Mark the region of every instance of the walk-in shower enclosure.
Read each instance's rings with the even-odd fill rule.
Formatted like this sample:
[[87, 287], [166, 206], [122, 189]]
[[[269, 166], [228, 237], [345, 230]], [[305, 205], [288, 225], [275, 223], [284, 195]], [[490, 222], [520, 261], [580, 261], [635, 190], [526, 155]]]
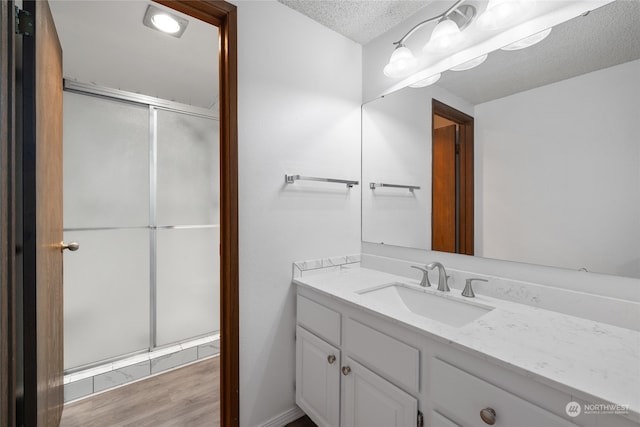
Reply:
[[219, 123], [216, 112], [131, 93], [65, 81], [64, 109], [64, 240], [78, 242], [81, 250], [65, 258], [64, 285], [65, 371], [69, 372], [219, 332]]

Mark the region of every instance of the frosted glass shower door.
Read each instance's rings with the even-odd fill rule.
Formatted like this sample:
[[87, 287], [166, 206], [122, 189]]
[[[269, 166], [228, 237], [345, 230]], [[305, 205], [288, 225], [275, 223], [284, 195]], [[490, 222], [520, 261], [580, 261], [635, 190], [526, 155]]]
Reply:
[[82, 246], [77, 253], [65, 260], [64, 271], [64, 315], [65, 369], [71, 369], [147, 349], [149, 345], [149, 229], [116, 229], [106, 230], [64, 231], [64, 241], [77, 241]]
[[64, 228], [91, 228], [149, 226], [149, 107], [119, 101], [69, 92], [64, 92], [64, 222]]
[[67, 370], [148, 349], [150, 324], [149, 161], [149, 107], [93, 96], [64, 92], [64, 240], [80, 242], [80, 251], [65, 260], [64, 276], [65, 370]]
[[219, 228], [191, 228], [189, 229], [159, 229], [157, 240], [157, 345], [163, 345], [219, 331]]
[[160, 346], [219, 331], [219, 128], [219, 122], [215, 119], [163, 110], [157, 110], [157, 177], [156, 302], [156, 345]]

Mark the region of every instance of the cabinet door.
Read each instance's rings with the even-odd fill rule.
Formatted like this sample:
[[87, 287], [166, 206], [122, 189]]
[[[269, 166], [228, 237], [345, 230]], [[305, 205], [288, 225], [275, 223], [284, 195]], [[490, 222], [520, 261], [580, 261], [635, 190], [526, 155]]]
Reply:
[[299, 326], [295, 329], [297, 334], [296, 347], [296, 404], [320, 427], [339, 427], [340, 380], [340, 350], [327, 343]]
[[432, 411], [431, 414], [431, 427], [460, 427], [459, 425], [435, 411]]
[[347, 357], [343, 369], [343, 427], [415, 427], [417, 423], [417, 402], [415, 398], [351, 359]]

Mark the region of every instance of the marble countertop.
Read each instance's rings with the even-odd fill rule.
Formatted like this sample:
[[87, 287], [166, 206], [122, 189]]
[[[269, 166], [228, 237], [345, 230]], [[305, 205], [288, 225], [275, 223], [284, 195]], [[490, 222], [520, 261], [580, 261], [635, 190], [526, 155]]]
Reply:
[[562, 390], [569, 389], [573, 395], [590, 403], [612, 403], [629, 407], [626, 417], [640, 423], [640, 332], [495, 298], [478, 295], [471, 301], [496, 308], [479, 318], [461, 327], [453, 327], [398, 308], [383, 301], [372, 301], [356, 292], [392, 283], [403, 283], [449, 299], [470, 301], [460, 295], [460, 290], [444, 293], [431, 288], [420, 288], [416, 280], [364, 268], [346, 268], [341, 270], [294, 278], [296, 284], [387, 318], [434, 339], [485, 359]]

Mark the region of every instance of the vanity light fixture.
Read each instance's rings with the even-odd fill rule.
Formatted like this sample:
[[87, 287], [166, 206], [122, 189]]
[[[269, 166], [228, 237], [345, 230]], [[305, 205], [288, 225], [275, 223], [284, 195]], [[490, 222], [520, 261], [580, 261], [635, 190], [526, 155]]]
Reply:
[[440, 79], [441, 75], [440, 73], [437, 74], [429, 77], [425, 79], [419, 81], [411, 85], [410, 86], [410, 87], [415, 88], [420, 88], [425, 87], [431, 85], [435, 83]]
[[510, 44], [501, 48], [501, 50], [510, 51], [518, 50], [522, 49], [527, 48], [536, 44], [543, 40], [549, 35], [553, 28], [549, 28], [520, 40]]
[[177, 38], [181, 37], [185, 30], [188, 24], [188, 20], [177, 15], [166, 11], [152, 5], [149, 5], [143, 19], [143, 24], [148, 27], [162, 32]]
[[[416, 88], [427, 86], [436, 82], [444, 70], [462, 71], [477, 67], [486, 60], [490, 52], [499, 49], [507, 51], [522, 49], [538, 43], [548, 36], [554, 24], [550, 22], [549, 28], [543, 31], [536, 29], [537, 33], [531, 35], [537, 23], [532, 26], [526, 20], [531, 18], [536, 0], [489, 0], [481, 15], [477, 18], [477, 22], [465, 37], [463, 32], [476, 18], [476, 6], [467, 3], [471, 0], [456, 0], [454, 4], [444, 12], [418, 23], [401, 38], [393, 43], [396, 47], [383, 71], [386, 76], [395, 79], [405, 78], [393, 88], [405, 85]], [[437, 22], [428, 41], [424, 46], [420, 56], [416, 56], [407, 46], [406, 41], [417, 31], [431, 22]], [[541, 12], [550, 9], [546, 7], [536, 8], [537, 20]], [[508, 44], [501, 46], [496, 44], [501, 40]], [[462, 41], [463, 49], [457, 48]], [[472, 56], [475, 51], [477, 57]]]
[[445, 52], [459, 44], [462, 38], [462, 34], [458, 26], [454, 21], [447, 18], [445, 18], [439, 22], [434, 29], [430, 39], [423, 49], [423, 51], [430, 52]]
[[390, 58], [389, 62], [384, 68], [384, 74], [389, 77], [394, 78], [405, 77], [415, 72], [419, 62], [404, 42], [419, 29], [432, 22], [439, 21], [434, 30], [430, 40], [423, 49], [423, 52], [432, 50], [438, 52], [452, 47], [460, 41], [461, 37], [460, 32], [470, 24], [476, 13], [475, 7], [471, 5], [461, 5], [466, 0], [458, 0], [454, 5], [441, 14], [420, 22], [411, 29], [399, 40], [393, 43], [396, 47]]
[[490, 0], [485, 11], [478, 19], [478, 25], [483, 28], [489, 30], [501, 29], [508, 25], [512, 24], [514, 19], [521, 16], [529, 10], [534, 4], [536, 0]]
[[410, 49], [409, 49], [400, 42], [392, 54], [389, 63], [385, 66], [383, 71], [386, 76], [393, 78], [403, 77], [413, 73], [418, 65], [418, 61], [414, 56]]
[[450, 70], [455, 71], [463, 71], [471, 69], [476, 67], [482, 64], [488, 58], [488, 54], [485, 54], [473, 59], [454, 67], [450, 68]]

